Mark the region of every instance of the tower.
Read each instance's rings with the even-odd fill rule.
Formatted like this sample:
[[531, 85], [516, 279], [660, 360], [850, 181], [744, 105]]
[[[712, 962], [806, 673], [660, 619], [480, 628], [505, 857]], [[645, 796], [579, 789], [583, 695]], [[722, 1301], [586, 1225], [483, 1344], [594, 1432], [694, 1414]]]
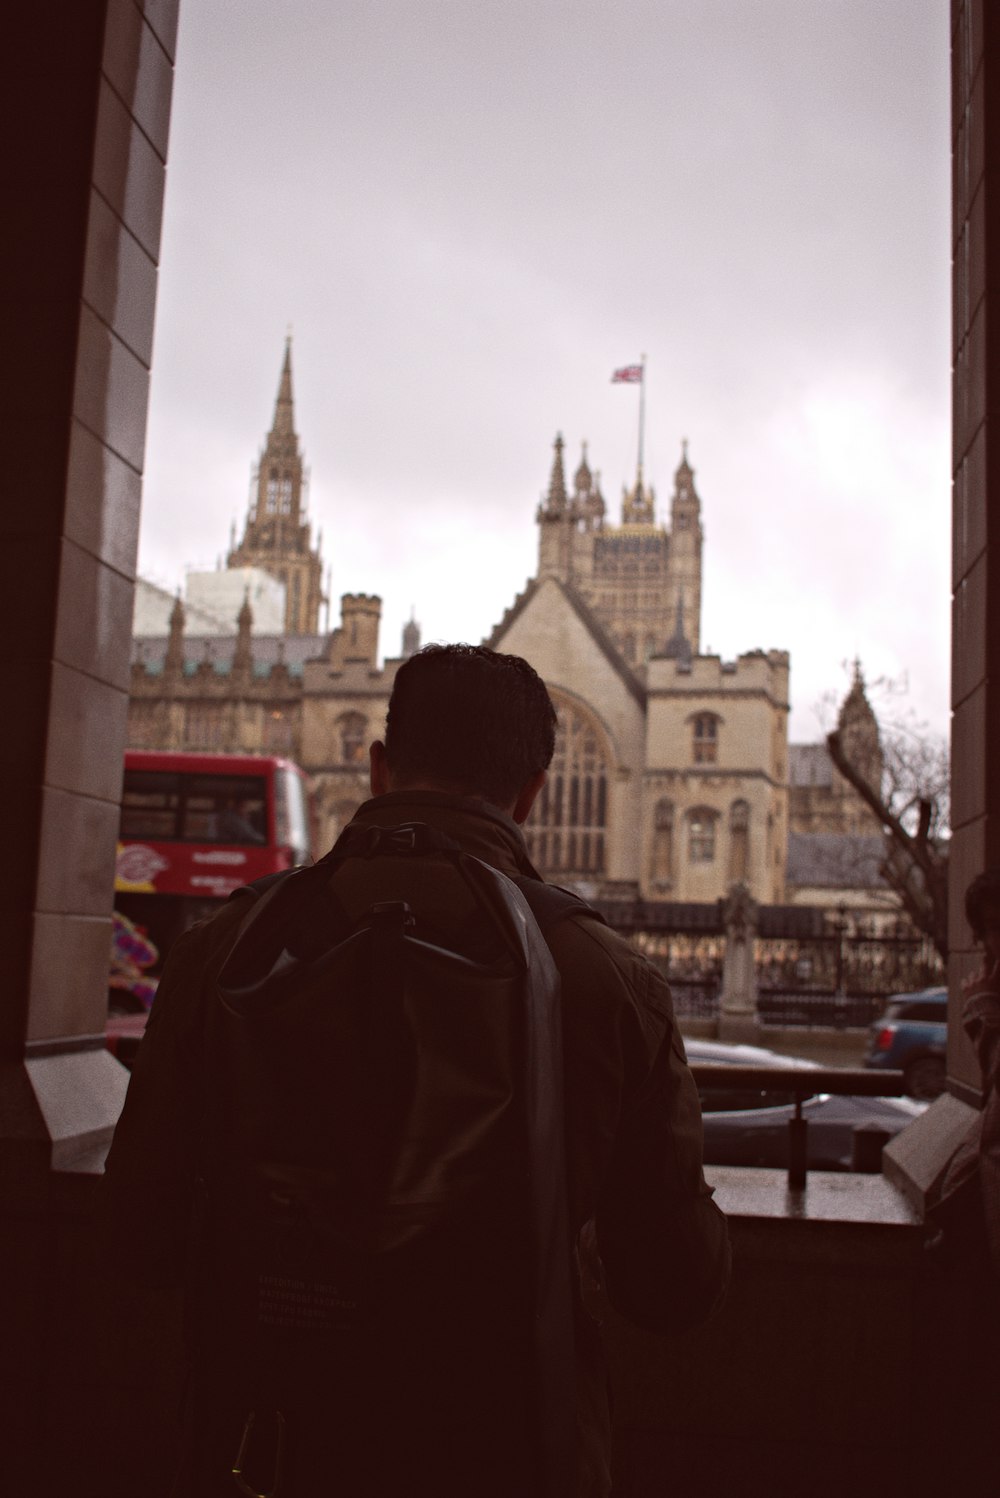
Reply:
[[854, 659], [851, 686], [840, 708], [837, 726], [847, 758], [861, 773], [864, 779], [876, 794], [881, 794], [885, 764], [878, 722], [867, 696], [860, 660]]
[[674, 492], [671, 504], [671, 535], [668, 574], [669, 601], [676, 618], [683, 621], [683, 634], [695, 655], [699, 654], [703, 531], [700, 516], [700, 500], [694, 485], [694, 471], [688, 462], [687, 443], [685, 438], [682, 443], [682, 457], [674, 477]]
[[311, 546], [311, 526], [305, 515], [306, 476], [294, 423], [291, 362], [291, 337], [286, 342], [272, 424], [253, 478], [253, 490], [242, 540], [229, 551], [227, 567], [261, 567], [285, 585], [285, 634], [313, 634], [318, 631], [322, 589], [322, 566], [318, 549]]

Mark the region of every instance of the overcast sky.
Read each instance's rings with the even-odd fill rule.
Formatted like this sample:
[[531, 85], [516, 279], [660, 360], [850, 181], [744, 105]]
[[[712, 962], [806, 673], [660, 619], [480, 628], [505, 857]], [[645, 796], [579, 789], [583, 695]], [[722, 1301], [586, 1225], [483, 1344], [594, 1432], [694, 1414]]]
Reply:
[[286, 328], [291, 324], [297, 425], [311, 474], [310, 515], [321, 528], [334, 593], [371, 591], [383, 597], [382, 653], [395, 654], [412, 604], [428, 639], [482, 639], [535, 570], [537, 500], [547, 483], [554, 433], [563, 431], [571, 474], [585, 438], [614, 521], [637, 460], [637, 389], [609, 384], [612, 368], [648, 355], [646, 471], [666, 516], [682, 438], [687, 436], [706, 528], [702, 645], [729, 657], [757, 646], [791, 651], [792, 738], [817, 737], [816, 702], [848, 685], [841, 663], [858, 654], [869, 676], [908, 674], [912, 708], [941, 731], [947, 724], [949, 639], [949, 303], [948, 8], [946, 0], [683, 0], [188, 0], [181, 7], [148, 439], [140, 570], [173, 588], [190, 565], [212, 566], [245, 516], [251, 468], [271, 419]]

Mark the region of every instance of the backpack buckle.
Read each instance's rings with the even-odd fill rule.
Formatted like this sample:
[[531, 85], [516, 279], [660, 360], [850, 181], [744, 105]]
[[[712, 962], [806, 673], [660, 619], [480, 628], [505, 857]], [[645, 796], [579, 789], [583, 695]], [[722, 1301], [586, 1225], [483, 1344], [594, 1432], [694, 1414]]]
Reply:
[[408, 853], [417, 852], [420, 834], [427, 831], [425, 824], [411, 823], [406, 823], [390, 829], [383, 829], [383, 838], [387, 851]]
[[281, 1410], [274, 1409], [276, 1431], [274, 1459], [273, 1484], [268, 1490], [261, 1492], [256, 1486], [252, 1487], [244, 1480], [244, 1465], [250, 1440], [256, 1420], [256, 1411], [252, 1410], [247, 1415], [237, 1456], [231, 1468], [231, 1474], [238, 1489], [249, 1498], [276, 1498], [280, 1490], [283, 1472], [283, 1459], [286, 1421]]

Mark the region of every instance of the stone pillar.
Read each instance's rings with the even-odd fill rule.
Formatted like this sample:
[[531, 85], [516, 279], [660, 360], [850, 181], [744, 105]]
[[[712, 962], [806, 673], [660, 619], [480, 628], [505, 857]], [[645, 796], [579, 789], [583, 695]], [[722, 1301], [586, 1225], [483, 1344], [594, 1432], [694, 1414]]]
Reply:
[[759, 1022], [757, 1012], [757, 989], [754, 948], [757, 931], [759, 907], [745, 884], [734, 884], [724, 902], [723, 909], [726, 940], [718, 1030], [719, 1039], [728, 1042], [756, 1041], [759, 1036]]
[[0, 1208], [0, 1316], [5, 1327], [3, 1421], [7, 1483], [19, 1493], [53, 1491], [44, 1468], [64, 1439], [68, 1471], [94, 1425], [81, 1415], [93, 1377], [93, 1354], [72, 1315], [87, 1258], [81, 1226], [125, 1092], [126, 1073], [104, 1048], [113, 874], [128, 701], [130, 628], [178, 0], [78, 0], [57, 7], [15, 0], [4, 15], [5, 80], [0, 107], [8, 227], [3, 246], [0, 428], [8, 473], [0, 551], [0, 640], [7, 712], [3, 737], [4, 852], [0, 882]]
[[979, 0], [951, 0], [952, 99], [953, 473], [952, 504], [953, 563], [952, 664], [952, 834], [949, 857], [949, 1005], [947, 1090], [918, 1121], [886, 1147], [884, 1169], [922, 1208], [952, 1153], [973, 1122], [982, 1096], [979, 1066], [961, 1026], [962, 980], [980, 961], [964, 916], [964, 890], [984, 867], [1000, 865], [1000, 779], [994, 770], [1000, 758], [1000, 319], [996, 316], [1000, 283], [1000, 10]]
[[83, 0], [57, 11], [20, 4], [11, 19], [8, 54], [6, 161], [12, 224], [4, 253], [14, 261], [3, 276], [5, 337], [0, 348], [4, 402], [0, 418], [12, 489], [2, 517], [0, 636], [10, 717], [5, 738], [5, 852], [0, 894], [5, 939], [0, 949], [0, 1047], [5, 1063], [3, 1089], [17, 1096], [18, 1125], [0, 1137], [0, 1155], [36, 1158], [56, 1167], [73, 1167], [107, 1139], [123, 1093], [119, 1073], [102, 1050], [114, 860], [128, 700], [130, 631], [177, 3]]
[[[995, 304], [1000, 291], [1000, 162], [997, 158], [1000, 124], [997, 74], [1000, 69], [1000, 18], [992, 5], [952, 3], [953, 341], [953, 513], [952, 834], [949, 877], [950, 1011], [948, 1062], [950, 1092], [977, 1103], [980, 1079], [976, 1061], [959, 1022], [961, 980], [979, 961], [964, 917], [963, 892], [974, 875], [989, 865], [1000, 865], [1000, 780], [994, 770], [1000, 750], [1000, 333]], [[989, 316], [990, 287], [994, 304]]]

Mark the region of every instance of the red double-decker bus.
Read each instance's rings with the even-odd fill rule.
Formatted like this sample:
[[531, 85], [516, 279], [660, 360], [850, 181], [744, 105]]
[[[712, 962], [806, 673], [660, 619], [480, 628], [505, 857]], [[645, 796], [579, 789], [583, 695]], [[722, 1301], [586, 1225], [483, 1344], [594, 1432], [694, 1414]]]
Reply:
[[309, 830], [305, 776], [295, 764], [276, 757], [148, 751], [126, 752], [115, 886], [115, 908], [147, 933], [160, 951], [155, 973], [174, 940], [196, 920], [215, 909], [235, 889], [266, 874], [310, 861]]

